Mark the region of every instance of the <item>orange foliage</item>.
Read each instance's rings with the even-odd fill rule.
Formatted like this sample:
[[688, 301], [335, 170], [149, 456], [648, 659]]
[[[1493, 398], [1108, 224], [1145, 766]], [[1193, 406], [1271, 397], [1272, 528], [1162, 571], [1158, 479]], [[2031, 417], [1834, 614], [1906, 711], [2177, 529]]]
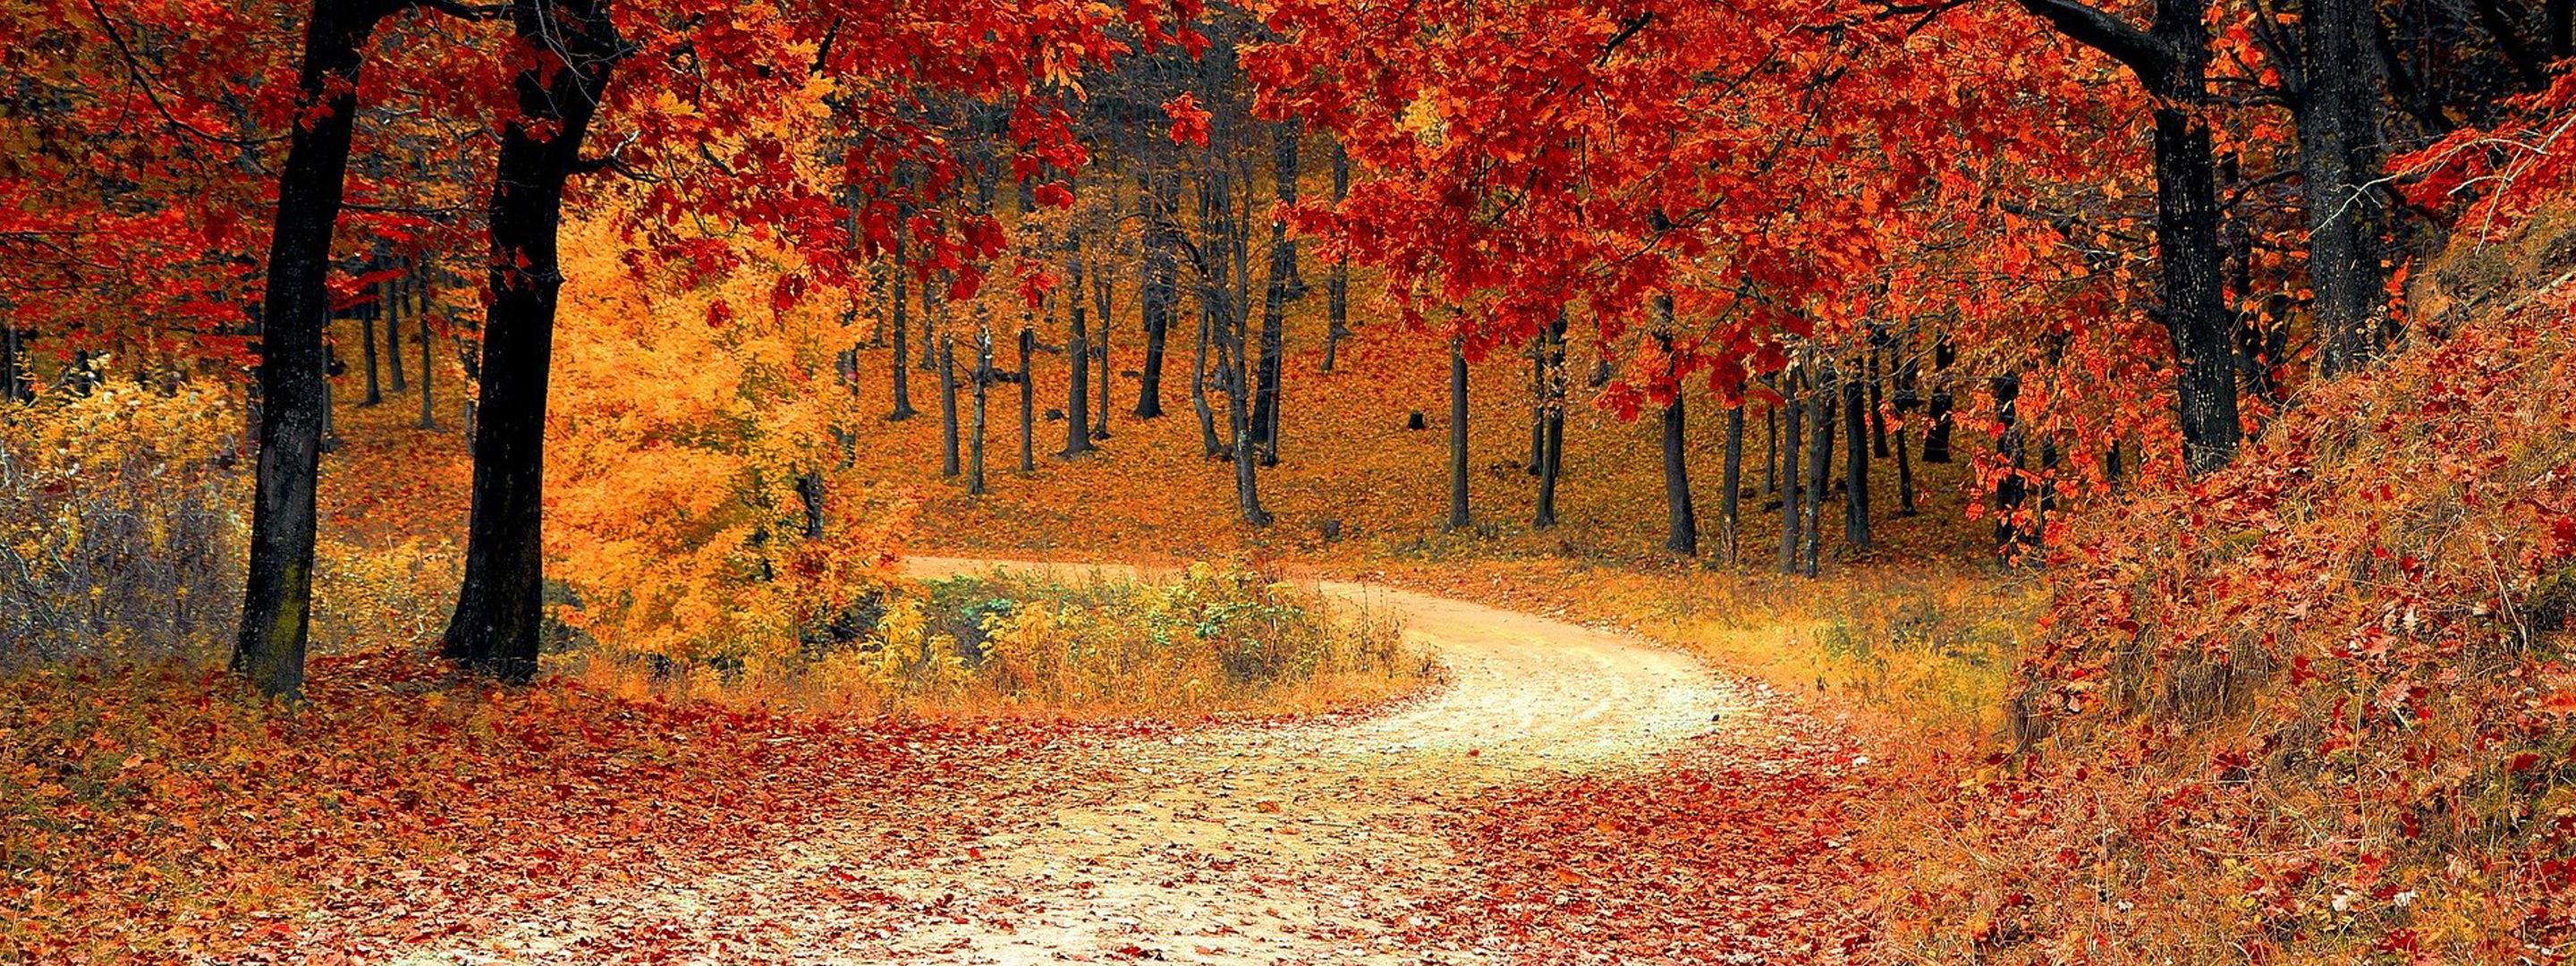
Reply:
[[2085, 521], [2052, 578], [2058, 592], [2014, 710], [2024, 749], [1952, 788], [1928, 788], [1936, 803], [1901, 840], [1944, 843], [1911, 865], [1900, 898], [1922, 909], [1908, 930], [1928, 956], [2009, 962], [2352, 961], [2376, 956], [2419, 962], [2560, 962], [2576, 929], [2576, 825], [2563, 762], [2576, 732], [2576, 665], [2566, 657], [2568, 614], [2576, 599], [2576, 415], [2564, 403], [2576, 377], [2576, 301], [2556, 283], [2570, 267], [2565, 223], [2544, 218], [2509, 249], [2466, 241], [2412, 292], [2415, 310], [2456, 327], [2363, 376], [2314, 386], [2233, 466], [2191, 487], [2142, 492]]

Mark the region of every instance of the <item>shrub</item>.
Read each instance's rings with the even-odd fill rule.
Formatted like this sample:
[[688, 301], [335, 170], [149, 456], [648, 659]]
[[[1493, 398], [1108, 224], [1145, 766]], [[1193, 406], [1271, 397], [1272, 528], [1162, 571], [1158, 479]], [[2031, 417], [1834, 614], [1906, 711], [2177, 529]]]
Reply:
[[[876, 618], [849, 643], [754, 659], [721, 689], [731, 695], [935, 712], [1095, 712], [1190, 717], [1219, 712], [1317, 710], [1390, 697], [1429, 671], [1428, 662], [1407, 653], [1394, 620], [1329, 601], [1318, 591], [1250, 570], [1200, 563], [1169, 579], [1091, 579], [1075, 583], [1014, 571], [893, 585], [869, 611]], [[702, 661], [683, 672], [697, 681], [720, 676]]]
[[0, 668], [80, 656], [124, 658], [194, 654], [217, 646], [232, 631], [247, 521], [237, 510], [247, 476], [237, 460], [239, 409], [221, 394], [192, 384], [170, 391], [117, 379], [101, 383], [85, 394], [52, 391], [28, 406], [0, 402]]
[[[1942, 794], [1907, 841], [1939, 848], [1897, 863], [1921, 954], [1930, 961], [2084, 962], [2335, 961], [2561, 962], [2576, 931], [2576, 665], [2567, 652], [2562, 595], [2576, 560], [2576, 413], [2565, 404], [2576, 379], [2576, 335], [2566, 294], [2522, 283], [2488, 288], [2522, 298], [2457, 305], [2458, 328], [2358, 377], [2315, 386], [2230, 467], [2187, 487], [2145, 492], [2085, 523], [2051, 569], [2057, 597], [2025, 664], [2014, 717], [2020, 752]], [[2545, 258], [2525, 280], [2562, 273]]]

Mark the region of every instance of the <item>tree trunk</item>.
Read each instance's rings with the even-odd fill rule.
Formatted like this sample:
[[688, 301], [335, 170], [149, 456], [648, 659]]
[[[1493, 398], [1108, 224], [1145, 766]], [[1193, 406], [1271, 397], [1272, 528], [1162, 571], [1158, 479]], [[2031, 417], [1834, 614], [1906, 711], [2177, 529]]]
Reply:
[[1564, 338], [1567, 321], [1561, 312], [1542, 336], [1541, 378], [1542, 412], [1542, 452], [1539, 468], [1538, 506], [1532, 522], [1535, 529], [1545, 529], [1554, 526], [1557, 521], [1556, 498], [1563, 457], [1564, 404], [1566, 395]]
[[424, 430], [434, 430], [436, 426], [434, 418], [434, 378], [435, 366], [431, 360], [432, 335], [429, 322], [431, 311], [430, 291], [424, 283], [418, 290], [418, 305], [414, 315], [418, 341], [418, 357], [420, 361], [420, 407], [417, 428]]
[[1461, 337], [1450, 339], [1450, 396], [1449, 513], [1445, 528], [1452, 531], [1463, 530], [1471, 525], [1468, 476], [1468, 370]]
[[980, 324], [976, 333], [976, 366], [971, 375], [971, 389], [973, 400], [973, 423], [970, 437], [967, 491], [969, 495], [982, 495], [985, 491], [985, 451], [988, 391], [993, 375], [991, 364], [992, 345], [989, 327]]
[[1813, 435], [1808, 448], [1808, 463], [1801, 526], [1803, 541], [1801, 553], [1801, 574], [1813, 578], [1819, 573], [1821, 534], [1821, 507], [1824, 495], [1830, 487], [1832, 451], [1835, 433], [1832, 397], [1836, 389], [1822, 368], [1818, 368], [1816, 384], [1809, 396], [1807, 418]]
[[1919, 512], [1914, 481], [1912, 463], [1909, 454], [1908, 427], [1901, 424], [1893, 433], [1893, 444], [1897, 461], [1899, 496], [1898, 517], [1912, 517]]
[[1765, 494], [1775, 494], [1779, 492], [1780, 486], [1778, 473], [1780, 445], [1779, 406], [1775, 404], [1766, 404], [1764, 409], [1766, 437], [1764, 476]]
[[1730, 563], [1737, 559], [1742, 528], [1740, 513], [1743, 459], [1746, 422], [1743, 405], [1740, 401], [1727, 409], [1722, 469], [1721, 521], [1722, 525], [1723, 553]]
[[1996, 442], [1998, 456], [2013, 469], [1997, 479], [1995, 493], [1995, 537], [1997, 558], [2008, 566], [2018, 561], [2022, 544], [2023, 512], [2028, 487], [2021, 473], [2026, 467], [2022, 432], [2017, 418], [2018, 378], [2012, 375], [1994, 377], [1991, 384], [1998, 427]]
[[[1695, 511], [1688, 475], [1685, 404], [1675, 372], [1673, 399], [1662, 407], [1660, 444], [1668, 515], [1667, 551], [1685, 555], [1696, 555], [1698, 545]], [[1672, 318], [1672, 300], [1669, 294], [1655, 296], [1656, 318], [1668, 327]], [[1669, 335], [1659, 332], [1654, 336], [1668, 358], [1675, 366]]]
[[1898, 516], [1909, 517], [1918, 513], [1909, 446], [1909, 434], [1913, 424], [1912, 414], [1921, 404], [1918, 371], [1914, 360], [1908, 353], [1909, 336], [1913, 335], [1913, 327], [1909, 325], [1906, 336], [1891, 336], [1889, 348], [1893, 362], [1890, 375], [1893, 385], [1893, 407], [1898, 417], [1898, 424], [1892, 435], [1898, 473], [1899, 497]]
[[[2164, 306], [2180, 368], [2177, 385], [2187, 466], [2195, 474], [2207, 473], [2231, 461], [2240, 440], [2232, 320], [2223, 299], [2218, 235], [2222, 216], [2217, 200], [2201, 68], [2196, 61], [2189, 73], [2189, 90], [2169, 92], [2157, 110], [2158, 249], [2164, 277]], [[2192, 1], [2194, 34], [2202, 32], [2196, 18], [2200, 3]], [[2188, 93], [2189, 101], [2177, 104], [2172, 98]]]
[[1093, 441], [1105, 441], [1111, 438], [1110, 424], [1111, 388], [1113, 377], [1110, 354], [1114, 298], [1114, 276], [1105, 270], [1093, 275], [1092, 295], [1096, 311], [1094, 335], [1092, 342], [1092, 360], [1096, 365], [1097, 406], [1094, 411], [1095, 422], [1092, 432]]
[[1245, 334], [1241, 315], [1237, 314], [1237, 323], [1226, 328], [1230, 334], [1223, 348], [1222, 368], [1228, 400], [1228, 423], [1239, 508], [1246, 522], [1256, 527], [1268, 527], [1273, 517], [1260, 503], [1258, 492], [1258, 456], [1251, 428], [1250, 390], [1245, 353]]
[[268, 696], [300, 697], [307, 641], [317, 518], [315, 499], [326, 387], [323, 335], [329, 319], [327, 279], [333, 230], [342, 204], [345, 176], [356, 113], [356, 86], [368, 38], [386, 7], [349, 0], [315, 0], [308, 20], [298, 86], [299, 123], [291, 127], [288, 153], [278, 178], [278, 197], [261, 311], [260, 354], [260, 425], [250, 553], [238, 637], [230, 665]]
[[[912, 273], [908, 264], [905, 236], [910, 233], [908, 227], [896, 230], [892, 254], [894, 265], [891, 282], [892, 376], [892, 407], [887, 419], [896, 422], [907, 420], [916, 415], [909, 388], [910, 358], [908, 353], [909, 323], [907, 318], [909, 277]], [[909, 206], [904, 206], [902, 221], [909, 223]]]
[[938, 354], [937, 365], [940, 381], [942, 426], [942, 466], [941, 475], [945, 478], [955, 478], [961, 473], [961, 462], [953, 344], [949, 334], [941, 332], [938, 336]]
[[1162, 416], [1161, 390], [1169, 330], [1178, 298], [1178, 264], [1173, 250], [1178, 231], [1179, 183], [1177, 173], [1155, 170], [1146, 175], [1138, 201], [1146, 210], [1145, 233], [1142, 243], [1142, 278], [1139, 291], [1141, 324], [1147, 341], [1139, 376], [1138, 399], [1132, 415], [1140, 419], [1153, 419]]
[[361, 406], [379, 406], [383, 400], [382, 388], [379, 378], [379, 352], [377, 342], [377, 322], [381, 314], [381, 303], [371, 302], [359, 307], [357, 314], [361, 329], [362, 356], [365, 373], [366, 394]]
[[[1021, 426], [1020, 473], [1031, 473], [1035, 472], [1034, 453], [1034, 382], [1032, 364], [1035, 336], [1035, 330], [1023, 327], [1018, 336], [1018, 356], [1019, 366], [1014, 378], [1020, 389], [1020, 420]], [[1085, 435], [1078, 420], [1068, 418], [1068, 425], [1075, 427], [1074, 436]], [[1069, 353], [1076, 361], [1075, 370], [1079, 372], [1083, 365], [1078, 354]]]
[[921, 312], [920, 347], [916, 365], [926, 372], [939, 368], [938, 352], [945, 349], [938, 317], [940, 312], [936, 277], [928, 277], [920, 280], [918, 287], [920, 291], [919, 307]]
[[2380, 174], [2379, 81], [2375, 48], [2379, 17], [2378, 6], [2368, 0], [2308, 0], [2302, 20], [2305, 59], [2298, 72], [2303, 88], [2293, 100], [2305, 205], [2310, 226], [2309, 273], [2314, 296], [2311, 312], [2320, 335], [2320, 370], [2329, 377], [2360, 367], [2379, 349], [2379, 323], [2386, 281], [2381, 265], [2380, 237], [2383, 215], [2370, 182]]
[[403, 309], [402, 300], [408, 287], [401, 275], [380, 283], [382, 301], [385, 306], [385, 362], [391, 390], [397, 393], [408, 391], [408, 383], [401, 353]]
[[[1325, 353], [1321, 368], [1325, 372], [1334, 372], [1339, 341], [1348, 336], [1348, 292], [1349, 270], [1347, 257], [1336, 257], [1327, 279], [1328, 301], [1328, 326]], [[1337, 137], [1333, 143], [1332, 170], [1333, 202], [1337, 207], [1347, 199], [1349, 184], [1349, 160], [1344, 146]]]
[[[1068, 320], [1068, 341], [1065, 352], [1069, 365], [1069, 379], [1067, 393], [1065, 445], [1060, 455], [1070, 460], [1092, 450], [1089, 404], [1090, 400], [1088, 377], [1091, 361], [1091, 351], [1084, 287], [1084, 272], [1078, 234], [1072, 241], [1067, 261], [1068, 286], [1066, 290], [1066, 302], [1070, 310]], [[1027, 372], [1024, 347], [1023, 373]]]
[[1804, 542], [1801, 535], [1804, 508], [1799, 482], [1803, 403], [1800, 397], [1797, 376], [1785, 372], [1780, 375], [1782, 401], [1779, 407], [1782, 426], [1777, 439], [1780, 469], [1779, 484], [1782, 528], [1777, 560], [1778, 569], [1785, 574], [1800, 573], [1799, 558]]
[[2240, 441], [2232, 314], [2225, 305], [2221, 229], [2224, 214], [2218, 203], [2210, 117], [2213, 107], [2206, 80], [2212, 47], [2205, 16], [2209, 0], [2155, 0], [2151, 27], [2143, 32], [2112, 15], [2074, 0], [2019, 0], [2024, 7], [2075, 40], [2103, 51], [2132, 69], [2153, 103], [2157, 216], [2156, 229], [2161, 285], [2159, 314], [2167, 328], [2177, 362], [2176, 388], [2187, 469], [2203, 475], [2231, 461]]
[[[1276, 465], [1278, 458], [1278, 425], [1284, 344], [1284, 323], [1286, 304], [1298, 296], [1295, 243], [1283, 218], [1273, 220], [1269, 269], [1260, 337], [1257, 388], [1253, 416], [1263, 466]], [[1276, 200], [1282, 212], [1296, 204], [1300, 125], [1292, 120], [1274, 124], [1274, 173]]]
[[[1870, 419], [1876, 415], [1876, 408], [1869, 406], [1865, 392], [1874, 388], [1874, 374], [1855, 371], [1845, 380], [1843, 393], [1846, 473], [1845, 544], [1855, 549], [1867, 547], [1871, 544], [1869, 478], [1872, 440], [1869, 435]], [[1863, 376], [1869, 378], [1873, 385], [1865, 388], [1862, 383]]]
[[1890, 457], [1889, 433], [1884, 408], [1882, 358], [1881, 347], [1887, 343], [1887, 337], [1874, 325], [1866, 361], [1867, 394], [1866, 407], [1874, 454], [1877, 459], [1885, 459]]
[[1214, 410], [1207, 392], [1207, 382], [1211, 378], [1210, 367], [1211, 340], [1217, 337], [1216, 329], [1220, 324], [1214, 306], [1202, 304], [1200, 322], [1194, 355], [1191, 395], [1193, 407], [1200, 428], [1204, 456], [1212, 460], [1226, 453], [1224, 444], [1217, 434]]
[[503, 128], [490, 210], [491, 289], [482, 355], [471, 518], [459, 603], [445, 635], [445, 656], [506, 681], [526, 681], [536, 672], [543, 625], [543, 456], [551, 338], [562, 280], [557, 249], [564, 186], [578, 165], [581, 146], [622, 45], [611, 20], [608, 0], [514, 0], [511, 10], [516, 33], [524, 42], [562, 53], [569, 65], [530, 65], [514, 80], [521, 119]]
[[1923, 460], [1928, 463], [1948, 463], [1952, 460], [1951, 448], [1954, 402], [1947, 372], [1955, 360], [1954, 350], [1947, 335], [1935, 337], [1930, 391], [1926, 409], [1927, 424], [1923, 449]]
[[22, 400], [19, 354], [20, 332], [12, 322], [0, 321], [0, 403], [15, 403]]
[[798, 474], [795, 483], [795, 489], [799, 499], [802, 519], [801, 535], [807, 540], [821, 540], [825, 533], [826, 511], [825, 501], [826, 497], [825, 482], [820, 469], [809, 469]]

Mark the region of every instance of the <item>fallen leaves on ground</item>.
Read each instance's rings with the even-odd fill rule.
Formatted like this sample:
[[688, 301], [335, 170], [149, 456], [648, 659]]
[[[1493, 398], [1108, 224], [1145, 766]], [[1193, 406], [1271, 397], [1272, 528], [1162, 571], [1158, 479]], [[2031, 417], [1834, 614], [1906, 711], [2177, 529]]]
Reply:
[[1841, 723], [1821, 720], [1785, 697], [1757, 686], [1757, 707], [1722, 720], [1715, 731], [1657, 758], [1651, 768], [1573, 776], [1499, 793], [1453, 826], [1449, 835], [1475, 880], [1423, 905], [1442, 912], [1416, 926], [1414, 938], [1424, 944], [1501, 950], [1514, 963], [1845, 963], [1861, 961], [1874, 945], [1878, 926], [1867, 901], [1874, 869], [1858, 845], [1878, 776], [1858, 739]]
[[[0, 960], [38, 961], [368, 962], [443, 936], [473, 934], [560, 902], [621, 902], [635, 883], [720, 870], [826, 816], [865, 822], [883, 854], [924, 853], [1010, 825], [1068, 734], [1136, 731], [1128, 726], [990, 722], [970, 725], [776, 715], [713, 704], [620, 700], [559, 680], [515, 690], [457, 683], [427, 657], [383, 650], [317, 660], [308, 704], [292, 711], [252, 703], [220, 672], [165, 666], [103, 672], [73, 668], [27, 674], [0, 686]], [[649, 958], [656, 931], [642, 921], [584, 959]]]

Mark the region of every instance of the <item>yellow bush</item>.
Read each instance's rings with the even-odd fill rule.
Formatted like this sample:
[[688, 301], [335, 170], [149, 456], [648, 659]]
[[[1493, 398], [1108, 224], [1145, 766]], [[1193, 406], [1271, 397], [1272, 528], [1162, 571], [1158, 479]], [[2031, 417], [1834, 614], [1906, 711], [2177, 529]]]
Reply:
[[120, 657], [192, 653], [216, 646], [231, 631], [247, 520], [236, 508], [247, 477], [237, 401], [206, 387], [107, 379], [85, 394], [54, 391], [30, 405], [0, 404], [0, 663], [82, 656]]

